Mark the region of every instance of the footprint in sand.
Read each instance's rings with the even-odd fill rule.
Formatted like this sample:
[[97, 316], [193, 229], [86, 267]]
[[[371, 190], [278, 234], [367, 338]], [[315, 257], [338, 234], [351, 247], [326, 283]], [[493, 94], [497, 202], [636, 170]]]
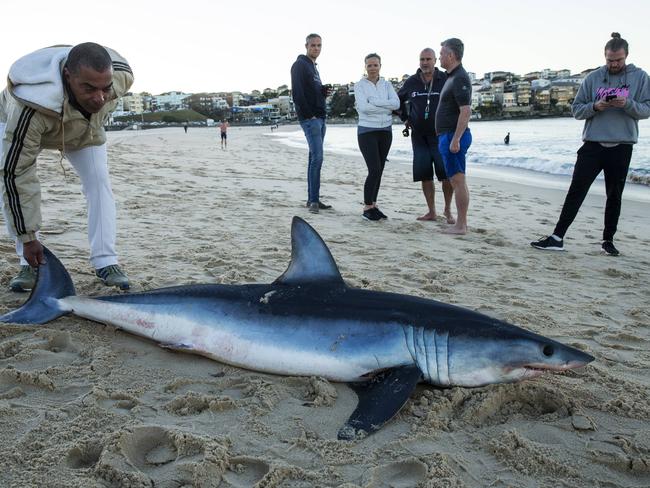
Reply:
[[125, 392], [114, 392], [106, 397], [98, 398], [97, 403], [99, 405], [106, 409], [110, 409], [114, 410], [118, 413], [127, 413], [135, 407], [139, 402], [135, 397]]
[[171, 413], [180, 416], [198, 415], [208, 410], [215, 412], [221, 412], [238, 408], [235, 402], [232, 398], [225, 396], [209, 395], [193, 392], [189, 392], [184, 395], [178, 396], [165, 405], [165, 409]]
[[376, 467], [370, 473], [369, 480], [365, 481], [363, 486], [367, 488], [409, 488], [419, 486], [427, 479], [427, 466], [419, 460], [412, 459], [400, 461]]
[[247, 457], [237, 457], [230, 460], [229, 470], [224, 473], [220, 488], [245, 488], [254, 486], [258, 482], [270, 471], [270, 467], [268, 463], [258, 459]]
[[77, 357], [77, 347], [73, 344], [69, 332], [65, 331], [56, 331], [42, 330], [32, 334], [15, 336], [0, 342], [0, 359], [4, 359], [15, 358], [19, 360], [31, 359], [35, 356], [40, 356], [44, 361], [51, 357], [51, 353], [57, 354], [62, 353], [68, 353], [60, 355], [57, 359], [58, 363], [62, 361], [63, 356], [68, 356], [71, 361]]
[[21, 340], [10, 339], [0, 342], [0, 360], [12, 358], [18, 354], [23, 350], [24, 345]]
[[102, 480], [111, 482], [115, 486], [145, 486], [168, 487], [193, 486], [217, 486], [229, 462], [228, 455], [229, 444], [215, 439], [207, 439], [184, 432], [170, 430], [157, 426], [142, 426], [118, 435], [116, 440], [105, 447], [98, 459], [94, 472]]
[[486, 239], [485, 240], [486, 243], [496, 247], [504, 247], [509, 245], [509, 243], [506, 239], [499, 237], [491, 237]]
[[91, 442], [84, 442], [72, 448], [68, 453], [65, 462], [68, 467], [72, 469], [82, 469], [93, 468], [98, 462], [104, 446], [99, 442], [93, 441]]

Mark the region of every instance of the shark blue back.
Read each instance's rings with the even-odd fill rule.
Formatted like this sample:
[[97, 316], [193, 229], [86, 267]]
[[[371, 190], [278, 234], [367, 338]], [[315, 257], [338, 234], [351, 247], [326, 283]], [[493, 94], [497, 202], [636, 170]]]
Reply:
[[39, 266], [36, 284], [27, 301], [18, 309], [0, 317], [0, 322], [22, 324], [44, 324], [67, 313], [59, 307], [57, 299], [75, 295], [75, 289], [71, 278], [64, 266], [53, 253], [45, 247], [43, 248], [46, 264]]

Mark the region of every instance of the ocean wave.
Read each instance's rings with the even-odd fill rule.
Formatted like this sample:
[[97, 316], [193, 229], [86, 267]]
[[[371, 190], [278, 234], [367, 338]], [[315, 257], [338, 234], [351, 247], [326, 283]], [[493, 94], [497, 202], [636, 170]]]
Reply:
[[[561, 119], [483, 122], [470, 125], [474, 141], [466, 159], [469, 166], [512, 168], [557, 176], [570, 177], [573, 172], [577, 151], [581, 144], [580, 135], [582, 124], [570, 118]], [[325, 151], [350, 156], [359, 156], [356, 125], [338, 126], [328, 126], [325, 141]], [[643, 143], [635, 145], [628, 175], [628, 181], [650, 187], [650, 145], [644, 139]], [[409, 164], [412, 160], [411, 140], [401, 136], [402, 125], [395, 125], [393, 131], [393, 142], [388, 159], [393, 162]], [[307, 147], [302, 131], [298, 127], [295, 131], [277, 132], [273, 135], [282, 143], [292, 147]], [[640, 122], [640, 132], [650, 132], [650, 123], [644, 120]], [[511, 133], [510, 145], [503, 144], [503, 135], [506, 131]], [[598, 178], [603, 179], [602, 173]]]

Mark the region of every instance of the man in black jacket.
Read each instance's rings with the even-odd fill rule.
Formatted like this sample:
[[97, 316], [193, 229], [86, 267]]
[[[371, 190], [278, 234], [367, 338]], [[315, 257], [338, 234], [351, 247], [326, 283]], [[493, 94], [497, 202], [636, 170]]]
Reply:
[[413, 150], [413, 181], [421, 181], [423, 193], [428, 207], [428, 212], [416, 219], [425, 221], [437, 219], [435, 207], [433, 178], [434, 174], [441, 183], [445, 202], [444, 214], [448, 223], [453, 224], [455, 221], [451, 214], [452, 187], [446, 176], [443, 160], [438, 148], [438, 140], [435, 128], [435, 115], [439, 100], [440, 92], [446, 81], [446, 74], [435, 68], [436, 60], [435, 52], [430, 48], [425, 48], [420, 54], [420, 67], [415, 75], [408, 78], [398, 93], [401, 104], [400, 116], [406, 124], [407, 129], [411, 129], [411, 139]]
[[292, 96], [300, 124], [305, 134], [309, 148], [308, 169], [307, 175], [308, 189], [307, 206], [312, 213], [318, 213], [320, 209], [328, 209], [332, 206], [323, 204], [320, 200], [320, 176], [323, 159], [323, 142], [326, 130], [325, 118], [326, 114], [325, 103], [327, 88], [322, 85], [316, 65], [316, 60], [320, 54], [322, 45], [321, 37], [317, 34], [309, 34], [306, 39], [306, 55], [300, 55], [291, 67]]

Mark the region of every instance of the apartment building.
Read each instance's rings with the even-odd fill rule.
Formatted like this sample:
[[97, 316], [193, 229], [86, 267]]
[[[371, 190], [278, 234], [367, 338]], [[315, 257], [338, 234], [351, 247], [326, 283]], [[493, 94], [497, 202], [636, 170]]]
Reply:
[[138, 93], [128, 93], [122, 97], [122, 110], [125, 112], [140, 114], [144, 112], [144, 100], [142, 94]]
[[550, 97], [552, 101], [554, 101], [556, 106], [561, 107], [569, 107], [572, 103], [576, 95], [577, 91], [573, 85], [567, 84], [563, 84], [561, 85], [555, 85], [551, 87], [550, 92]]
[[530, 105], [531, 101], [531, 93], [532, 95], [531, 87], [531, 83], [527, 81], [520, 81], [515, 84], [516, 101], [518, 106], [525, 106]]
[[516, 107], [517, 105], [517, 99], [516, 92], [506, 92], [501, 96], [503, 96], [503, 100], [502, 104], [503, 108], [507, 108]]
[[173, 91], [172, 92], [168, 92], [158, 95], [152, 96], [151, 105], [151, 111], [166, 110], [178, 110], [186, 107], [184, 100], [192, 94]]
[[551, 102], [551, 98], [550, 89], [542, 89], [538, 91], [535, 91], [535, 95], [534, 100], [535, 105], [543, 109], [547, 109], [550, 108]]

